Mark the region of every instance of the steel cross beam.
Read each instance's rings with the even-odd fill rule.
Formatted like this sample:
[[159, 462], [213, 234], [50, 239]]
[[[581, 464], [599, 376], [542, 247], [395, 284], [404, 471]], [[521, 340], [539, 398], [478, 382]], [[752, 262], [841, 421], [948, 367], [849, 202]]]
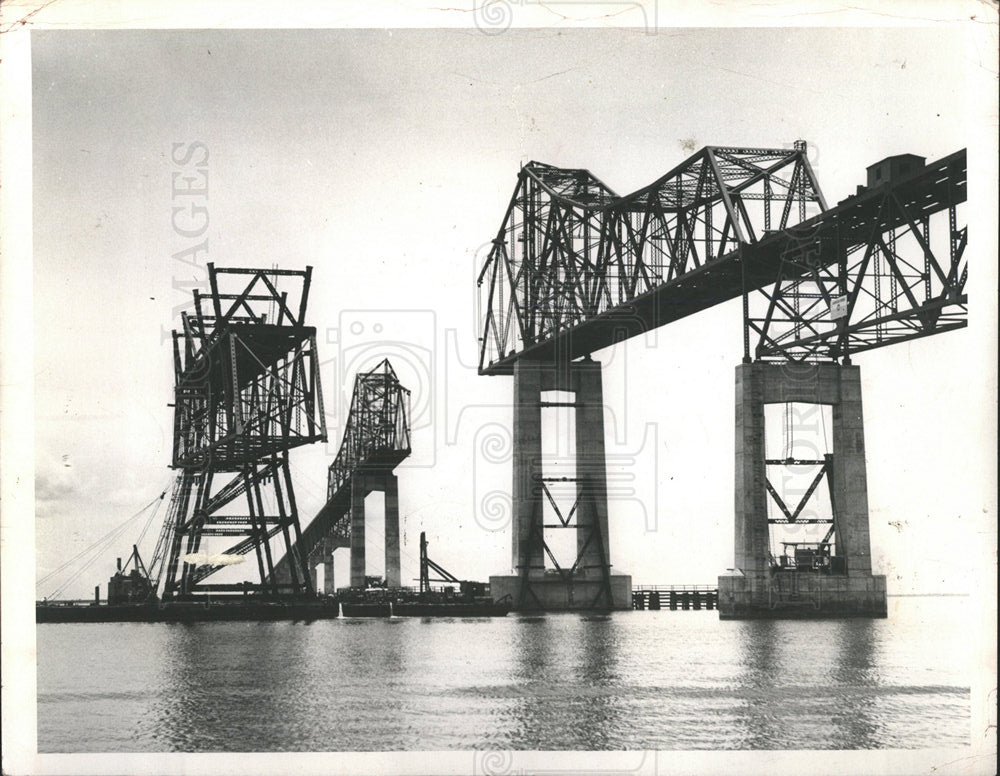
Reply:
[[572, 359], [745, 293], [740, 260], [743, 250], [823, 209], [826, 205], [807, 159], [804, 141], [789, 149], [767, 149], [706, 147], [647, 187], [621, 198], [587, 170], [557, 168], [532, 161], [522, 168], [504, 218], [478, 280], [481, 291], [480, 374], [510, 374], [518, 357]]

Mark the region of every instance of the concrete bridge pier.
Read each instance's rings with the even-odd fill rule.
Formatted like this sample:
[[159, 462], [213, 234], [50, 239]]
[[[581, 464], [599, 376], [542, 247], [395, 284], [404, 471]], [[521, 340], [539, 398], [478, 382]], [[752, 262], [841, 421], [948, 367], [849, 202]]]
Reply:
[[324, 594], [331, 594], [335, 592], [334, 571], [334, 557], [332, 549], [323, 556], [324, 582]]
[[[872, 575], [860, 367], [832, 363], [810, 364], [772, 364], [757, 362], [736, 367], [735, 563], [733, 571], [719, 577], [719, 610], [721, 620], [766, 617], [886, 617], [886, 576]], [[833, 540], [835, 559], [824, 571], [778, 568], [772, 563], [767, 502], [764, 405], [793, 402], [832, 406], [833, 435], [832, 468]]]
[[[611, 573], [608, 531], [608, 506], [601, 363], [588, 359], [559, 364], [519, 358], [514, 367], [512, 531], [511, 575], [490, 576], [491, 594], [495, 601], [509, 595], [516, 607], [538, 610], [605, 608], [631, 609], [631, 576]], [[564, 403], [573, 408], [576, 437], [576, 507], [575, 519], [577, 557], [576, 572], [560, 574], [545, 568], [544, 514], [545, 486], [542, 456], [541, 409], [550, 405], [541, 398], [548, 390], [573, 393], [573, 401]], [[565, 518], [571, 510], [571, 504], [561, 506]]]
[[[398, 492], [397, 477], [391, 473], [358, 472], [351, 477], [350, 587], [365, 587], [366, 565], [365, 530], [365, 499], [368, 494], [376, 491], [384, 493], [385, 515], [385, 580], [389, 587], [401, 587], [399, 527]], [[332, 555], [329, 565], [332, 573]]]

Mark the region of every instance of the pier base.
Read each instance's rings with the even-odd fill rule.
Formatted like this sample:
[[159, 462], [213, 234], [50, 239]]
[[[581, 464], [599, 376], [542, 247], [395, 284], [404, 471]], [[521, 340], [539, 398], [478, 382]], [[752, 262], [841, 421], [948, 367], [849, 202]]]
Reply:
[[[494, 601], [499, 601], [509, 595], [515, 611], [543, 610], [547, 611], [570, 610], [607, 609], [602, 593], [603, 579], [596, 576], [588, 578], [581, 576], [566, 580], [556, 573], [533, 577], [529, 582], [532, 595], [531, 602], [522, 608], [517, 605], [521, 598], [521, 577], [516, 575], [490, 576], [490, 593]], [[612, 609], [630, 610], [632, 606], [632, 589], [631, 576], [611, 573], [610, 578]], [[594, 606], [599, 598], [601, 603]]]
[[887, 618], [886, 579], [884, 575], [843, 576], [819, 575], [803, 572], [776, 572], [765, 577], [748, 577], [732, 574], [719, 577], [718, 609], [720, 619], [809, 618], [843, 618], [850, 617]]
[[[886, 577], [872, 574], [861, 380], [858, 366], [831, 364], [770, 364], [760, 362], [743, 364], [736, 368], [735, 447], [735, 570], [718, 578], [718, 606], [720, 619], [760, 618], [887, 617]], [[765, 405], [791, 403], [831, 406], [833, 451], [825, 459], [833, 518], [823, 547], [829, 552], [831, 537], [834, 550], [825, 568], [798, 567], [798, 560], [789, 568], [774, 560], [771, 545], [771, 525], [780, 522], [795, 523], [803, 504], [792, 515], [785, 506], [784, 519], [769, 519], [768, 502], [777, 491], [768, 479], [767, 467], [782, 461], [767, 458], [765, 447]]]

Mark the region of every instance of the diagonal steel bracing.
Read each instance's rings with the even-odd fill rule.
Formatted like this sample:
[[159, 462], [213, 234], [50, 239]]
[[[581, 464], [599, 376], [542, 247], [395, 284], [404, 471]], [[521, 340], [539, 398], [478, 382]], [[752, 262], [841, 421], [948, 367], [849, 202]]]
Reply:
[[757, 341], [752, 355], [758, 360], [789, 361], [849, 360], [851, 354], [960, 328], [967, 324], [967, 229], [962, 206], [966, 199], [966, 152], [960, 151], [899, 179], [862, 192], [821, 215], [788, 231], [777, 276], [755, 295], [746, 322], [749, 337]]

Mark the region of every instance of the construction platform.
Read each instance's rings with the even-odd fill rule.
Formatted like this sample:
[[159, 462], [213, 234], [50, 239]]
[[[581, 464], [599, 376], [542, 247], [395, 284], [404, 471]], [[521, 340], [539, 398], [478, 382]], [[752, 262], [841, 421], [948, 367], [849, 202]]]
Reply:
[[37, 602], [36, 607], [36, 623], [169, 622], [236, 621], [320, 620], [340, 617], [340, 601], [335, 598], [318, 598], [310, 600], [269, 601], [265, 600], [205, 601], [180, 601], [140, 603], [118, 603], [114, 604], [74, 601]]

